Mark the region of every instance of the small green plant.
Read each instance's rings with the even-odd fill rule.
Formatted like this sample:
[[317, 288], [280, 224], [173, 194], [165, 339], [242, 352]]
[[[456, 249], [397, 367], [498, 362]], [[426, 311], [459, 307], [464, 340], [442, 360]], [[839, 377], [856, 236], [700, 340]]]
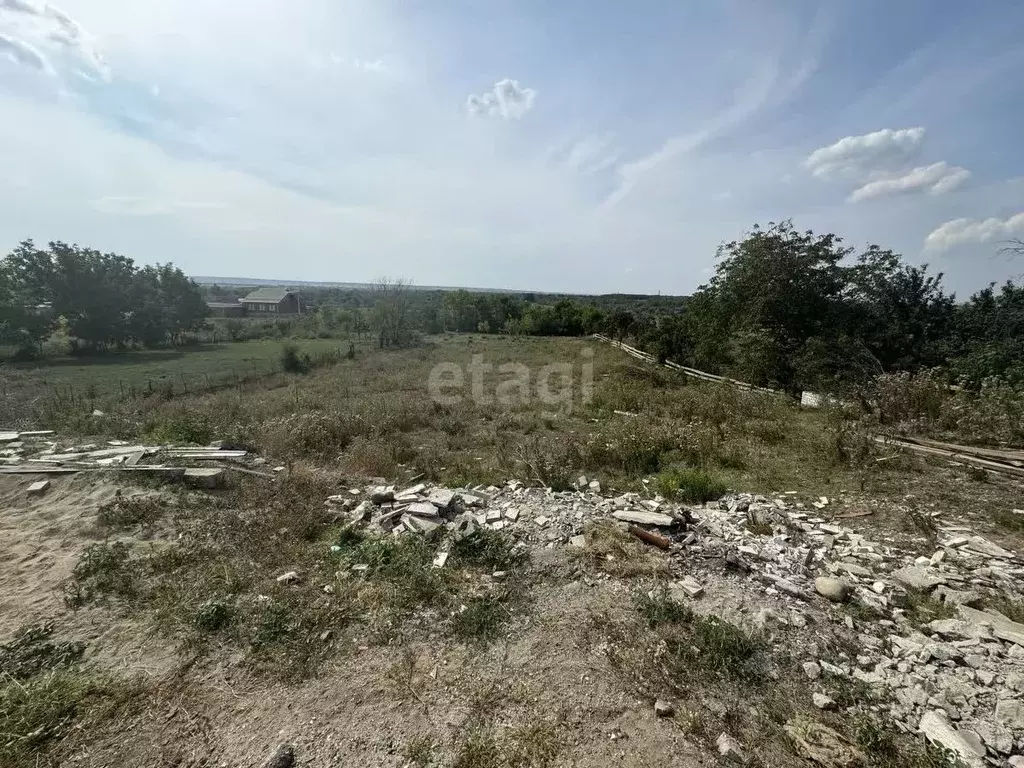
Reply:
[[923, 590], [908, 589], [905, 597], [896, 603], [905, 609], [907, 619], [915, 626], [920, 626], [938, 619], [946, 619], [955, 617], [957, 613], [955, 606], [939, 601]]
[[200, 630], [206, 632], [216, 632], [228, 627], [233, 617], [233, 609], [231, 605], [222, 601], [212, 599], [203, 602], [198, 607], [193, 619], [193, 624]]
[[164, 502], [158, 499], [147, 496], [119, 496], [111, 502], [100, 507], [97, 513], [97, 524], [104, 528], [117, 529], [131, 528], [141, 525], [150, 525], [163, 516], [166, 508]]
[[649, 593], [639, 592], [634, 596], [634, 605], [636, 609], [643, 617], [651, 629], [663, 624], [678, 622], [688, 623], [694, 619], [693, 611], [688, 607], [672, 599], [669, 595], [668, 590], [662, 587]]
[[452, 634], [461, 639], [474, 641], [484, 644], [494, 641], [500, 636], [503, 627], [510, 614], [504, 604], [502, 596], [492, 594], [471, 599], [464, 608], [453, 616], [451, 624]]
[[68, 641], [60, 642], [52, 640], [53, 626], [49, 624], [21, 628], [9, 642], [0, 645], [0, 670], [12, 679], [23, 680], [53, 668], [71, 666], [81, 659], [85, 650], [85, 644], [77, 641]]
[[500, 532], [482, 529], [474, 534], [460, 539], [453, 544], [451, 553], [457, 564], [483, 567], [495, 570], [510, 570], [523, 564], [530, 558], [525, 550], [515, 547], [515, 541]]
[[669, 499], [695, 503], [701, 503], [721, 498], [726, 492], [727, 488], [721, 480], [706, 470], [689, 468], [678, 468], [665, 471], [658, 475], [655, 481], [655, 486], [659, 493]]
[[408, 765], [415, 766], [415, 768], [429, 768], [432, 762], [435, 745], [434, 739], [429, 735], [415, 738], [407, 745], [404, 751], [404, 755]]
[[131, 566], [131, 547], [123, 542], [99, 542], [87, 547], [72, 572], [71, 578], [65, 585], [65, 600], [69, 607], [76, 608], [94, 600], [110, 596], [114, 596], [130, 601], [137, 593], [137, 580]]
[[39, 759], [48, 743], [64, 734], [70, 727], [81, 704], [96, 688], [95, 681], [80, 672], [68, 670], [54, 670], [23, 681], [8, 678], [0, 684], [0, 764], [14, 768], [29, 768], [40, 764]]
[[1016, 532], [1024, 532], [1024, 514], [1005, 510], [998, 510], [993, 517], [995, 524], [1006, 530]]

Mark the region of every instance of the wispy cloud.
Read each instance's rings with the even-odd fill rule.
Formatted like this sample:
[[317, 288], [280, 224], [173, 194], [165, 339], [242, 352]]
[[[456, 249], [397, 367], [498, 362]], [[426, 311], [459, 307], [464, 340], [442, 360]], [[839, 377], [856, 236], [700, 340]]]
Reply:
[[966, 244], [992, 242], [1015, 237], [1024, 234], [1024, 211], [1004, 219], [993, 217], [982, 220], [960, 218], [945, 222], [930, 233], [925, 239], [925, 249], [935, 251], [942, 251]]
[[804, 165], [815, 177], [823, 179], [848, 178], [863, 178], [874, 172], [900, 166], [915, 155], [925, 136], [925, 130], [922, 126], [902, 129], [884, 129], [863, 135], [847, 136], [831, 144], [814, 150], [805, 160]]
[[855, 189], [848, 198], [850, 202], [859, 202], [875, 198], [907, 193], [922, 192], [932, 195], [940, 195], [953, 191], [967, 180], [971, 174], [967, 169], [957, 166], [949, 166], [944, 160], [928, 166], [917, 167], [905, 173], [872, 180]]
[[4, 53], [12, 62], [51, 74], [60, 74], [65, 70], [88, 80], [109, 81], [111, 76], [109, 68], [89, 35], [76, 21], [60, 10], [44, 2], [30, 2], [26, 0], [0, 0], [0, 53]]
[[534, 89], [521, 86], [517, 80], [504, 79], [495, 83], [491, 90], [479, 95], [470, 95], [467, 99], [467, 109], [470, 114], [477, 115], [519, 119], [532, 109], [537, 94]]

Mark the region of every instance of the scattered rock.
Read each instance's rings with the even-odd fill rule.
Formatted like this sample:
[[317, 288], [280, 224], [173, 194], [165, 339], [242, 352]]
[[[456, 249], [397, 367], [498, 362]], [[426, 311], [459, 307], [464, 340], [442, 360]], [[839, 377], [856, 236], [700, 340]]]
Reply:
[[844, 768], [868, 764], [864, 755], [838, 732], [817, 722], [802, 717], [787, 722], [784, 726], [784, 730], [799, 755], [808, 759], [821, 766]]
[[741, 746], [737, 740], [725, 732], [722, 732], [716, 740], [719, 755], [728, 762], [732, 762], [740, 764], [745, 762], [746, 758]]
[[846, 600], [851, 591], [850, 585], [838, 579], [823, 576], [815, 579], [814, 585], [817, 592], [833, 602], [842, 602]]
[[50, 486], [50, 481], [46, 480], [43, 480], [31, 483], [27, 489], [27, 493], [30, 495], [43, 495]]
[[815, 692], [812, 696], [812, 701], [815, 707], [822, 710], [831, 710], [836, 708], [836, 703], [833, 699], [826, 695], [821, 693]]
[[279, 575], [276, 579], [277, 583], [287, 585], [297, 584], [301, 582], [301, 577], [299, 573], [295, 571], [290, 571]]
[[1019, 699], [1002, 699], [997, 702], [995, 710], [995, 718], [998, 723], [1014, 731], [1024, 731], [1024, 703]]
[[964, 764], [965, 768], [983, 768], [985, 763], [975, 751], [975, 746], [965, 739], [947, 719], [945, 714], [930, 710], [922, 719], [919, 726], [919, 730], [931, 742], [952, 753]]
[[821, 676], [822, 668], [817, 662], [811, 661], [803, 664], [803, 669], [809, 680], [816, 680]]
[[263, 768], [292, 768], [295, 763], [295, 752], [293, 746], [285, 743], [278, 746], [272, 755], [263, 763]]
[[663, 699], [657, 699], [654, 706], [656, 717], [671, 717], [674, 715], [675, 709], [673, 705], [670, 701]]
[[924, 568], [916, 566], [907, 566], [893, 572], [891, 575], [892, 579], [903, 586], [908, 588], [928, 591], [944, 583], [945, 578], [930, 573]]
[[666, 514], [648, 511], [636, 510], [618, 510], [612, 513], [612, 517], [621, 521], [643, 525], [649, 525], [661, 527], [669, 527], [675, 524], [675, 519]]

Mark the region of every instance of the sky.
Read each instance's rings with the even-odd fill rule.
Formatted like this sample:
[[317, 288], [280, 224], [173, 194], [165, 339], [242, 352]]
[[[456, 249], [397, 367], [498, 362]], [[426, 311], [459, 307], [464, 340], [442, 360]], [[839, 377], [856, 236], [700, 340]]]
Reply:
[[772, 0], [615, 1], [607, 0], [144, 0], [0, 0], [0, 253], [26, 238], [75, 242], [147, 263], [173, 261], [189, 274], [354, 282], [401, 276], [421, 285], [455, 285], [585, 293], [688, 293], [711, 277], [719, 244], [741, 237], [754, 225], [789, 219], [800, 229], [837, 233], [854, 249], [876, 243], [945, 274], [945, 285], [961, 295], [1024, 273], [1024, 263], [999, 254], [1001, 244], [1024, 233], [1024, 4], [1016, 0]]

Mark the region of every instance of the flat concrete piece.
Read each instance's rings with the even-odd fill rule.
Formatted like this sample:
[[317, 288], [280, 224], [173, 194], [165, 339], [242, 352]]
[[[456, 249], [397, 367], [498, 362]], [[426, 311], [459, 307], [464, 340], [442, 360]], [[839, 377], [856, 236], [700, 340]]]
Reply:
[[198, 486], [209, 488], [215, 488], [223, 485], [225, 474], [225, 470], [218, 468], [186, 468], [184, 474], [185, 481]]
[[50, 480], [42, 480], [33, 483], [28, 487], [27, 492], [31, 495], [41, 495], [50, 487]]

